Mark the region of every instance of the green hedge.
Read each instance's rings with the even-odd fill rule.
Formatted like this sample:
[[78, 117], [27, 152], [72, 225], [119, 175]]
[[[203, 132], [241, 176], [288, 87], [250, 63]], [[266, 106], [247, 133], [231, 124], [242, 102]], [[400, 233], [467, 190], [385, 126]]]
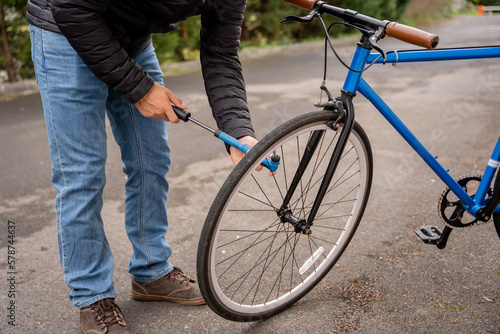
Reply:
[[[241, 46], [243, 48], [277, 44], [286, 44], [292, 42], [302, 41], [323, 36], [322, 29], [319, 22], [308, 24], [290, 23], [285, 25], [280, 23], [281, 18], [290, 15], [306, 15], [307, 11], [285, 3], [281, 0], [248, 0], [242, 31]], [[170, 62], [197, 59], [199, 55], [199, 31], [201, 22], [199, 18], [190, 18], [181, 24], [177, 32], [164, 35], [155, 35], [154, 43], [160, 62]], [[410, 0], [339, 0], [327, 2], [333, 5], [358, 11], [362, 13], [382, 19], [395, 20], [401, 16]], [[341, 34], [346, 32], [346, 28], [337, 28], [334, 33]], [[324, 18], [328, 23], [333, 22], [332, 18]]]
[[[301, 9], [285, 3], [281, 0], [248, 0], [245, 18], [242, 28], [242, 47], [256, 47], [273, 44], [281, 44], [321, 37], [322, 31], [319, 22], [308, 24], [291, 23], [286, 25], [280, 24], [280, 19], [288, 15], [306, 15], [307, 11]], [[20, 77], [25, 78], [33, 77], [33, 68], [30, 59], [28, 28], [24, 18], [26, 0], [0, 0], [3, 11], [1, 24], [6, 28], [11, 52], [14, 56], [16, 69]], [[199, 58], [199, 32], [201, 23], [199, 17], [194, 17], [182, 22], [178, 30], [172, 33], [161, 35], [155, 35], [153, 40], [159, 58], [162, 63]], [[349, 8], [380, 19], [395, 20], [401, 16], [410, 0], [328, 0], [330, 4], [341, 7]], [[0, 69], [5, 69], [6, 63], [5, 52], [0, 52]], [[340, 28], [335, 30], [336, 34], [345, 33], [345, 28]], [[0, 44], [4, 44], [0, 34]], [[333, 22], [330, 17], [326, 23]]]

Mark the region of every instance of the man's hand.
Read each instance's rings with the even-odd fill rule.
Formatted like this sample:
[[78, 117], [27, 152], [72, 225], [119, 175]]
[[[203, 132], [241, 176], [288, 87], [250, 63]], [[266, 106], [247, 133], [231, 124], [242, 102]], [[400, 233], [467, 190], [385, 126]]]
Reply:
[[[234, 147], [231, 146], [230, 149], [231, 158], [234, 164], [237, 165], [242, 158], [244, 157], [245, 153], [242, 152]], [[246, 136], [238, 139], [238, 140], [251, 147], [253, 147], [258, 141], [254, 138], [250, 136]], [[259, 171], [261, 171], [263, 167], [264, 166], [260, 165], [254, 170]], [[269, 172], [269, 175], [272, 176], [276, 174], [276, 172], [272, 173], [273, 172]]]
[[162, 119], [168, 122], [178, 123], [179, 119], [176, 115], [172, 108], [171, 103], [182, 109], [186, 109], [188, 107], [168, 89], [157, 83], [154, 84], [150, 91], [141, 99], [135, 103], [135, 105], [144, 117], [151, 117], [160, 120]]

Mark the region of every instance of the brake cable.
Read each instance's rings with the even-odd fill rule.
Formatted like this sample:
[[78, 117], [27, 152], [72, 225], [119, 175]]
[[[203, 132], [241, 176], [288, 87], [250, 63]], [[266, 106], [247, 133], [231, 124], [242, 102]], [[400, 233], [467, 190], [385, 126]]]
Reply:
[[330, 34], [330, 30], [334, 25], [341, 24], [351, 28], [353, 28], [359, 31], [364, 35], [369, 35], [371, 32], [350, 24], [346, 22], [334, 22], [327, 28], [321, 16], [317, 15], [321, 23], [325, 33], [326, 38], [325, 41], [325, 58], [324, 77], [324, 81], [326, 80], [327, 68], [327, 49], [328, 43], [332, 51], [341, 64], [349, 70], [357, 73], [361, 73], [367, 70], [372, 66], [383, 56], [382, 54], [378, 57], [370, 64], [362, 70], [357, 70], [353, 69], [343, 61], [336, 51], [333, 45], [329, 35]]

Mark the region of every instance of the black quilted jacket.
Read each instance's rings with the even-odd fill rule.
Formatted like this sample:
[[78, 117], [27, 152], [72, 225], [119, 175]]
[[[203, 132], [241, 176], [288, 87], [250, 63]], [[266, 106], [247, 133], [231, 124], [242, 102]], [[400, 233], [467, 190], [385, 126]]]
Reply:
[[201, 15], [201, 62], [205, 86], [211, 107], [219, 129], [237, 138], [247, 135], [254, 136], [247, 105], [245, 87], [238, 55], [239, 41], [246, 0], [59, 0], [28, 0], [27, 21], [43, 29], [64, 34], [73, 47], [94, 74], [129, 102], [134, 103], [143, 97], [153, 86], [154, 80], [131, 57], [149, 45], [152, 33], [164, 33], [177, 29], [177, 22], [191, 16]]

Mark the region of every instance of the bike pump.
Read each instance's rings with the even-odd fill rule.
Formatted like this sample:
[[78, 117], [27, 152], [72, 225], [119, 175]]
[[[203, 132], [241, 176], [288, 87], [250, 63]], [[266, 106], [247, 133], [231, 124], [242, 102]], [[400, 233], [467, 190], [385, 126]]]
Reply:
[[[219, 130], [215, 130], [208, 126], [191, 117], [190, 113], [173, 105], [171, 106], [179, 119], [185, 122], [189, 121], [214, 134], [215, 137], [221, 140], [227, 144], [237, 149], [246, 154], [251, 148], [251, 147], [243, 143], [231, 136]], [[280, 163], [280, 157], [274, 153], [271, 157], [266, 157], [266, 159], [260, 164], [270, 170], [273, 174], [278, 168]]]

